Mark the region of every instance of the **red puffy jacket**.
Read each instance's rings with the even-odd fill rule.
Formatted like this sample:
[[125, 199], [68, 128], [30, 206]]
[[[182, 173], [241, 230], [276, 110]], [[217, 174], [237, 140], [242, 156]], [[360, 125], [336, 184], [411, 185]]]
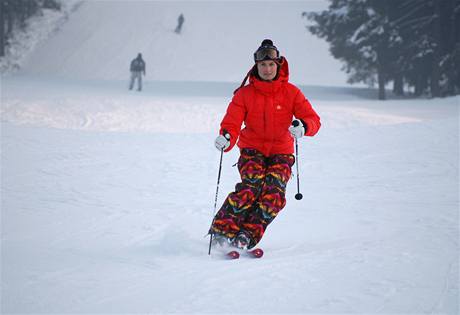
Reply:
[[[269, 82], [260, 80], [251, 74], [249, 78], [249, 84], [237, 90], [221, 123], [220, 134], [224, 134], [224, 130], [231, 134], [230, 145], [226, 152], [232, 149], [239, 137], [238, 145], [241, 149], [246, 148], [256, 149], [266, 156], [277, 154], [290, 154], [294, 153], [293, 138], [288, 130], [294, 117], [303, 121], [307, 126], [305, 136], [314, 136], [321, 126], [319, 117], [301, 91], [295, 86], [288, 82], [289, 72], [287, 60], [283, 57], [282, 58], [277, 79]], [[244, 129], [240, 128], [244, 121]]]

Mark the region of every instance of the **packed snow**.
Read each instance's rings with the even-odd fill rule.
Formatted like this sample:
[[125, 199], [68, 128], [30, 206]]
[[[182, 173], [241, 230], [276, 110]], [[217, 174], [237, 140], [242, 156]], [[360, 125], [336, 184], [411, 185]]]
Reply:
[[[339, 63], [331, 58], [326, 45], [306, 32], [301, 12], [326, 8], [324, 1], [292, 2], [156, 2], [93, 1], [84, 3], [22, 63], [20, 71], [2, 77], [1, 116], [1, 313], [67, 313], [302, 314], [346, 313], [367, 314], [459, 314], [459, 98], [376, 101], [373, 89], [346, 87]], [[322, 118], [322, 128], [316, 137], [299, 140], [300, 189], [304, 198], [297, 202], [295, 177], [288, 183], [287, 206], [271, 225], [259, 246], [266, 252], [262, 259], [225, 260], [217, 251], [207, 256], [209, 238], [205, 237], [212, 218], [220, 154], [212, 145], [232, 93], [249, 69], [253, 52], [265, 37], [272, 38], [290, 62], [292, 82], [299, 85]], [[218, 207], [240, 178], [234, 166], [239, 154], [236, 149], [224, 155], [218, 199]], [[128, 91], [128, 64], [142, 50], [147, 63], [147, 74], [143, 92]], [[172, 33], [179, 13], [186, 15], [182, 35]]]

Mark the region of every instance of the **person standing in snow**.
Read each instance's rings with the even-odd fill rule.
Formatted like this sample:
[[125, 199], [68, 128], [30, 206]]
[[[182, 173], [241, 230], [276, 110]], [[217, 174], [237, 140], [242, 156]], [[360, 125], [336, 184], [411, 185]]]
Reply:
[[178, 18], [178, 24], [175, 30], [175, 33], [180, 34], [181, 32], [182, 26], [185, 20], [184, 15], [181, 13]]
[[[314, 136], [321, 126], [319, 117], [298, 87], [288, 82], [289, 76], [288, 62], [285, 57], [281, 56], [271, 40], [265, 38], [254, 54], [255, 63], [246, 76], [241, 85], [235, 92], [220, 126], [219, 136], [215, 140], [216, 149], [228, 152], [237, 144], [240, 150], [238, 165], [241, 181], [228, 196], [214, 218], [209, 232], [213, 238], [213, 245], [229, 244], [240, 249], [251, 249], [261, 240], [268, 226], [286, 205], [285, 193], [287, 183], [291, 176], [291, 168], [295, 162], [294, 151], [294, 138], [305, 136]], [[291, 124], [294, 116], [299, 124], [295, 127]], [[244, 129], [240, 128], [244, 122]], [[245, 85], [248, 78], [249, 84]]]
[[142, 54], [138, 53], [137, 57], [131, 61], [130, 65], [131, 77], [129, 89], [132, 90], [132, 89], [134, 85], [136, 79], [138, 83], [138, 91], [142, 91], [142, 73], [145, 77], [146, 71], [146, 64], [144, 60], [142, 58]]

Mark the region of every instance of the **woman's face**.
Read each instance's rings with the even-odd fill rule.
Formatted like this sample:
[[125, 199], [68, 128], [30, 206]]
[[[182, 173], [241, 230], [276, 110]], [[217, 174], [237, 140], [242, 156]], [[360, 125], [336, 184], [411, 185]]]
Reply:
[[274, 79], [277, 73], [277, 65], [274, 61], [270, 60], [263, 60], [265, 61], [261, 61], [257, 62], [257, 67], [258, 73], [261, 78], [266, 81], [270, 81]]

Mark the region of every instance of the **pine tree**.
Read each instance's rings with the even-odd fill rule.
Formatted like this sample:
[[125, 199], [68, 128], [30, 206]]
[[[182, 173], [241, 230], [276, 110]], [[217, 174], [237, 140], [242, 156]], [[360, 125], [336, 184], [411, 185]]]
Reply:
[[341, 0], [331, 0], [328, 10], [318, 13], [306, 14], [315, 24], [307, 28], [314, 34], [330, 42], [330, 50], [333, 56], [344, 62], [344, 68], [349, 75], [349, 83], [362, 82], [372, 85], [377, 82], [379, 87], [379, 99], [385, 99], [385, 85], [392, 80], [394, 94], [403, 95], [405, 85], [413, 87], [415, 96], [427, 93], [433, 97], [458, 94], [460, 90], [460, 0], [355, 0], [351, 1]]
[[4, 0], [0, 0], [0, 57], [4, 56], [5, 54], [5, 44], [6, 40], [5, 31], [5, 21], [4, 17], [5, 5]]
[[5, 48], [12, 33], [16, 29], [25, 27], [27, 20], [32, 16], [39, 13], [42, 8], [48, 8], [57, 10], [61, 9], [58, 0], [0, 0], [0, 56], [5, 56]]
[[393, 78], [395, 51], [398, 46], [399, 35], [395, 31], [389, 18], [391, 6], [394, 0], [382, 1], [376, 0], [372, 1], [362, 0], [357, 1], [333, 0], [330, 5], [329, 10], [318, 13], [311, 13], [307, 16], [317, 24], [308, 27], [312, 33], [327, 40], [331, 45], [330, 50], [332, 55], [345, 63], [344, 67], [349, 76], [349, 83], [362, 82], [372, 85], [378, 82], [379, 90], [379, 99], [386, 99], [385, 84]]

